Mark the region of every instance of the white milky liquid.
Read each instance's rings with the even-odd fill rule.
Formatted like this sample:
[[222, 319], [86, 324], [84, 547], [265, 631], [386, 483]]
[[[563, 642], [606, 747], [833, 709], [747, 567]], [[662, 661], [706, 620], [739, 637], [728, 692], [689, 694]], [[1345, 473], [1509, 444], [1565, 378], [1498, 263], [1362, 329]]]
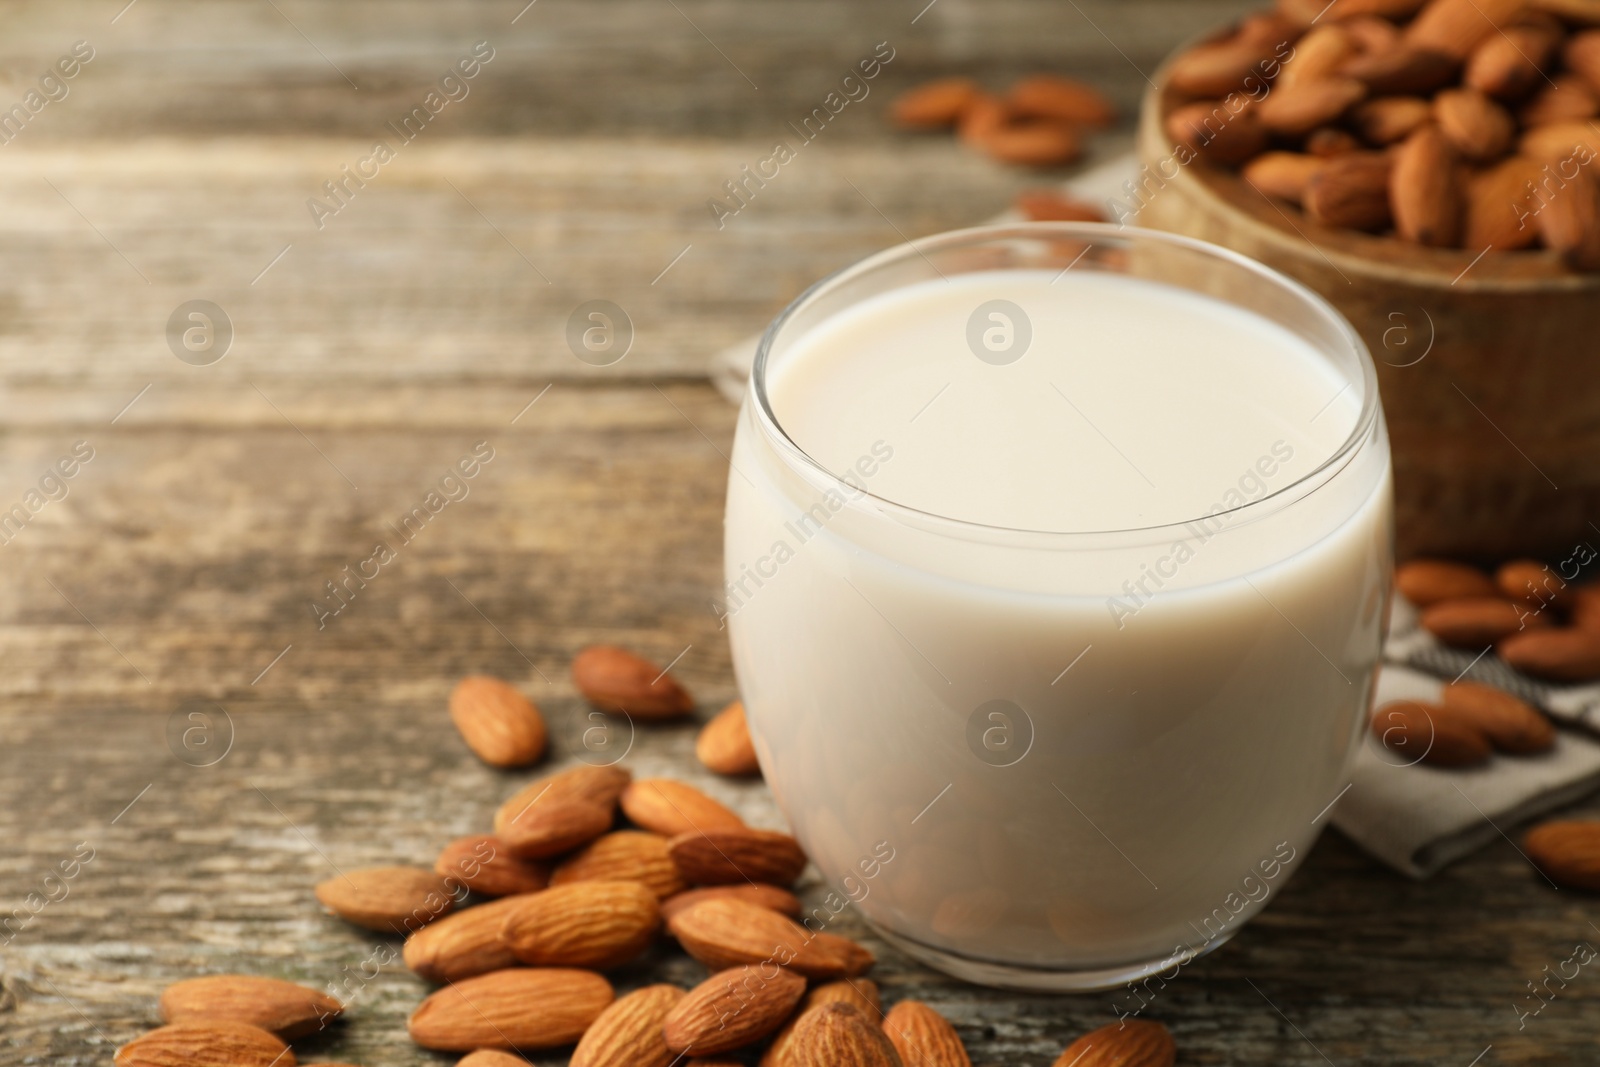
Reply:
[[[776, 421], [800, 449], [847, 484], [838, 488], [782, 459], [746, 404], [735, 447], [727, 510], [726, 605], [736, 668], [767, 777], [805, 846], [834, 886], [886, 930], [947, 953], [1028, 967], [1088, 969], [1155, 959], [1227, 936], [1277, 891], [1319, 828], [1310, 821], [1336, 796], [1361, 728], [1379, 643], [1389, 561], [1389, 461], [1381, 424], [1342, 468], [1314, 476], [1357, 425], [1360, 394], [1315, 347], [1276, 323], [1206, 297], [1125, 275], [1021, 272], [962, 275], [887, 292], [816, 325], [774, 353], [767, 384]], [[1032, 339], [1014, 362], [1018, 316], [981, 317], [975, 354], [968, 323], [975, 309], [999, 299], [1021, 309]], [[1291, 500], [1225, 514], [1283, 491]]]

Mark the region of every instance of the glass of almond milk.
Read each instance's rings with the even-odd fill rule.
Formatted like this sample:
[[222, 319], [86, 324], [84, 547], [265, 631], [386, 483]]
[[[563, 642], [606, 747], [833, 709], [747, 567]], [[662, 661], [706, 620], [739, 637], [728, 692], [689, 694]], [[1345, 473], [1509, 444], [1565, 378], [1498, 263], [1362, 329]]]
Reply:
[[1392, 548], [1390, 453], [1370, 355], [1348, 323], [1309, 289], [1217, 246], [1155, 232], [1082, 224], [1026, 224], [953, 232], [886, 251], [817, 283], [776, 320], [763, 338], [738, 426], [727, 500], [723, 613], [764, 776], [831, 891], [805, 922], [822, 930], [851, 902], [889, 942], [937, 968], [981, 984], [1039, 990], [1099, 990], [1176, 969], [1227, 940], [1281, 889], [1327, 820], [1365, 725], [1386, 615]]

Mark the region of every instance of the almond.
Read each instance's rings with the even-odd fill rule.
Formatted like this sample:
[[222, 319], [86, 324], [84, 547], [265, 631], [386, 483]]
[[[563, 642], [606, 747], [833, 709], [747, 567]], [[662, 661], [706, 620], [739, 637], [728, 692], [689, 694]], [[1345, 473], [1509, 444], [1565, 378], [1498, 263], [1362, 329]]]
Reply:
[[1432, 0], [1421, 11], [1406, 30], [1406, 42], [1412, 46], [1437, 51], [1458, 60], [1465, 60], [1481, 42], [1493, 35], [1522, 12], [1525, 6], [1524, 0]]
[[159, 1009], [163, 1022], [228, 1021], [246, 1023], [274, 1033], [286, 1040], [318, 1032], [343, 1011], [343, 1006], [337, 999], [313, 989], [280, 979], [241, 975], [214, 975], [183, 980], [167, 987], [160, 996]]
[[1572, 74], [1564, 74], [1557, 77], [1538, 92], [1519, 110], [1518, 117], [1524, 126], [1535, 126], [1593, 118], [1600, 110], [1600, 96], [1582, 79]]
[[146, 1033], [116, 1050], [114, 1062], [118, 1067], [294, 1067], [296, 1059], [292, 1051], [275, 1035], [261, 1028], [241, 1022], [212, 1020], [174, 1023]]
[[1419, 97], [1391, 96], [1364, 101], [1353, 109], [1350, 116], [1350, 123], [1366, 142], [1376, 146], [1386, 146], [1403, 140], [1433, 118], [1433, 104]]
[[917, 1064], [926, 1067], [971, 1067], [971, 1061], [954, 1027], [939, 1013], [925, 1004], [914, 1000], [907, 1000], [896, 1004], [883, 1021], [883, 1029], [905, 1064]]
[[424, 927], [409, 936], [404, 943], [403, 958], [407, 967], [425, 980], [437, 983], [446, 983], [515, 966], [518, 959], [500, 939], [501, 927], [508, 913], [517, 907], [523, 896], [509, 896], [454, 913]]
[[1531, 629], [1505, 638], [1497, 644], [1496, 649], [1501, 658], [1514, 669], [1537, 677], [1564, 682], [1589, 681], [1600, 677], [1600, 633], [1583, 629]]
[[877, 985], [871, 979], [853, 978], [823, 983], [814, 988], [806, 995], [799, 1009], [776, 1034], [760, 1060], [760, 1067], [785, 1067], [791, 1062], [790, 1055], [794, 1030], [807, 1013], [824, 1004], [836, 1003], [855, 1008], [868, 1020], [875, 1023], [883, 1018], [880, 995]]
[[1362, 49], [1356, 38], [1344, 27], [1330, 21], [1311, 29], [1298, 43], [1292, 55], [1283, 62], [1281, 73], [1273, 85], [1272, 92], [1277, 93], [1304, 83], [1315, 82], [1331, 78], [1344, 63]]
[[1488, 737], [1468, 716], [1445, 706], [1412, 701], [1396, 701], [1383, 706], [1374, 713], [1371, 722], [1373, 732], [1383, 744], [1411, 763], [1424, 762], [1445, 767], [1460, 767], [1478, 764], [1488, 759], [1492, 747]]
[[1563, 51], [1566, 66], [1587, 84], [1592, 91], [1600, 94], [1600, 30], [1588, 30], [1575, 35], [1568, 40]]
[[969, 78], [953, 77], [923, 83], [900, 94], [890, 106], [890, 116], [893, 122], [902, 128], [924, 130], [954, 127], [965, 110], [978, 96], [980, 91], [976, 83]]
[[1455, 78], [1460, 61], [1444, 53], [1403, 43], [1400, 47], [1385, 51], [1360, 54], [1345, 63], [1340, 75], [1360, 81], [1375, 95], [1428, 93], [1448, 84]]
[[1535, 222], [1546, 247], [1559, 252], [1569, 267], [1582, 271], [1600, 270], [1600, 181], [1591, 164], [1564, 166], [1561, 177], [1570, 171], [1572, 176], [1547, 199], [1543, 200], [1535, 216]]
[[1395, 573], [1395, 588], [1409, 601], [1419, 607], [1425, 608], [1446, 600], [1474, 597], [1494, 596], [1499, 592], [1492, 579], [1477, 568], [1449, 561], [1433, 559], [1415, 559], [1399, 566]]
[[520, 1056], [494, 1049], [478, 1049], [456, 1062], [455, 1067], [527, 1067], [528, 1062]]
[[1385, 155], [1372, 153], [1354, 153], [1332, 159], [1312, 177], [1305, 192], [1304, 205], [1307, 214], [1316, 222], [1333, 227], [1372, 231], [1385, 229], [1391, 221], [1389, 182], [1392, 163]]
[[809, 978], [835, 979], [863, 974], [874, 962], [870, 952], [848, 939], [825, 933], [813, 933], [787, 917], [766, 908], [737, 899], [716, 899], [698, 903], [677, 913], [668, 928], [689, 954], [713, 970], [748, 964], [776, 963]]
[[482, 1048], [539, 1050], [571, 1044], [578, 1040], [613, 1000], [613, 989], [603, 977], [590, 971], [556, 968], [513, 968], [462, 980], [431, 993], [411, 1015], [407, 1026], [413, 1041], [422, 1047], [442, 1051], [468, 1051]]
[[570, 1060], [570, 1067], [669, 1067], [679, 1060], [665, 1042], [662, 1030], [663, 1024], [675, 1007], [683, 1001], [686, 992], [672, 985], [658, 984], [639, 989], [617, 1000], [603, 1011], [580, 1040]]
[[314, 894], [326, 910], [353, 924], [388, 933], [409, 933], [450, 912], [456, 906], [450, 887], [444, 878], [432, 871], [416, 867], [397, 866], [359, 869], [344, 872], [317, 885]]
[[1541, 175], [1540, 164], [1520, 154], [1504, 160], [1470, 179], [1468, 185], [1465, 246], [1470, 249], [1514, 250], [1528, 247], [1538, 239], [1538, 229], [1531, 219], [1534, 207], [1532, 188]]
[[661, 1027], [668, 1048], [679, 1053], [715, 1054], [745, 1047], [775, 1031], [789, 1016], [806, 990], [805, 979], [776, 965], [744, 966], [721, 971], [696, 987], [673, 1008]]
[[1559, 161], [1585, 154], [1600, 155], [1600, 129], [1586, 120], [1572, 120], [1544, 125], [1527, 130], [1521, 137], [1519, 151], [1524, 155], [1540, 161]]
[[1116, 108], [1101, 91], [1083, 82], [1051, 74], [1041, 74], [1022, 79], [1015, 84], [1008, 95], [1007, 101], [1013, 113], [1026, 117], [1051, 119], [1073, 125], [1101, 128], [1114, 124], [1117, 116]]
[[1549, 64], [1560, 42], [1560, 33], [1546, 27], [1530, 25], [1509, 26], [1501, 33], [1486, 38], [1473, 52], [1467, 63], [1463, 78], [1464, 84], [1503, 101], [1515, 100], [1524, 97], [1542, 83], [1544, 70]]
[[1227, 166], [1240, 164], [1260, 154], [1268, 144], [1269, 134], [1252, 107], [1234, 111], [1222, 102], [1199, 102], [1175, 108], [1166, 119], [1166, 132], [1175, 145], [1181, 146], [1210, 163]]
[[550, 885], [557, 886], [596, 881], [629, 882], [641, 883], [660, 900], [682, 892], [687, 887], [669, 852], [667, 839], [657, 834], [634, 831], [618, 831], [602, 836], [561, 862], [552, 873]]
[[761, 882], [783, 885], [792, 884], [804, 870], [808, 858], [792, 836], [778, 832], [739, 827], [687, 832], [674, 837], [670, 844], [671, 855], [687, 881], [693, 884], [714, 885], [748, 882]]
[[641, 828], [670, 837], [690, 831], [744, 827], [744, 821], [734, 812], [700, 791], [685, 783], [669, 779], [658, 778], [635, 781], [626, 788], [619, 799], [624, 815]]
[[573, 680], [585, 699], [602, 710], [623, 712], [639, 718], [653, 721], [681, 718], [694, 710], [693, 698], [667, 672], [628, 650], [616, 646], [598, 645], [585, 648], [572, 663]]
[[1264, 70], [1278, 65], [1272, 45], [1242, 36], [1236, 36], [1226, 40], [1201, 44], [1180, 54], [1173, 59], [1168, 69], [1168, 80], [1173, 89], [1185, 95], [1209, 98], [1220, 98], [1245, 88], [1252, 79], [1265, 83]]
[[661, 924], [657, 896], [640, 883], [593, 881], [554, 887], [538, 893], [509, 899], [516, 903], [506, 911], [500, 929], [500, 938], [519, 960], [529, 965], [581, 967], [603, 969], [625, 963], [641, 954], [649, 945]]
[[1528, 831], [1523, 838], [1523, 848], [1534, 864], [1558, 885], [1568, 888], [1600, 892], [1600, 820], [1564, 820], [1545, 823]]
[[1262, 125], [1269, 131], [1280, 136], [1301, 137], [1320, 126], [1337, 121], [1367, 96], [1367, 88], [1360, 81], [1345, 77], [1329, 77], [1299, 83], [1281, 89], [1275, 88], [1254, 110]]
[[545, 752], [547, 733], [543, 719], [535, 706], [506, 681], [490, 676], [469, 676], [459, 682], [452, 693], [449, 708], [452, 720], [469, 747], [485, 762], [495, 767], [515, 767], [537, 762]]
[[1280, 198], [1297, 204], [1301, 203], [1311, 179], [1326, 162], [1316, 156], [1290, 152], [1276, 151], [1265, 153], [1246, 164], [1241, 173], [1244, 180], [1266, 195]]
[[513, 855], [504, 843], [490, 835], [474, 835], [457, 839], [446, 846], [435, 860], [434, 870], [448, 880], [454, 879], [478, 894], [496, 897], [538, 891], [548, 884], [549, 872], [545, 865], [521, 859]]
[[696, 757], [709, 769], [724, 776], [752, 776], [761, 773], [747, 723], [743, 701], [734, 701], [728, 705], [703, 727], [696, 741]]
[[1546, 565], [1536, 560], [1522, 559], [1506, 562], [1497, 570], [1495, 580], [1499, 591], [1504, 595], [1538, 610], [1549, 605], [1563, 605], [1566, 600], [1567, 583]]
[[1429, 125], [1416, 130], [1397, 150], [1390, 179], [1390, 199], [1396, 230], [1402, 238], [1425, 246], [1446, 248], [1459, 247], [1465, 219], [1465, 197], [1463, 176], [1457, 153], [1438, 127]]
[[626, 770], [616, 767], [597, 767], [584, 765], [547, 777], [520, 790], [497, 810], [494, 822], [495, 834], [518, 856], [531, 859], [548, 858], [565, 853], [610, 830], [618, 798], [632, 777]]
[[823, 1005], [804, 1014], [794, 1030], [787, 1063], [793, 1067], [904, 1067], [903, 1061], [883, 1030], [853, 1007], [836, 1003]]
[[[1367, 53], [1391, 51], [1401, 46], [1402, 37], [1394, 22], [1388, 18], [1374, 15], [1352, 15], [1333, 20], [1339, 21], [1356, 45], [1356, 52]], [[1328, 13], [1333, 14], [1345, 6], [1341, 3]], [[1330, 69], [1329, 73], [1337, 72]]]
[[999, 161], [1030, 167], [1060, 167], [1075, 160], [1082, 154], [1079, 135], [1070, 126], [1050, 121], [1027, 121], [1006, 124], [991, 130], [977, 140], [978, 147]]
[[1109, 1024], [1082, 1036], [1066, 1048], [1052, 1067], [1171, 1067], [1176, 1057], [1175, 1043], [1165, 1026], [1153, 1021], [1133, 1019]]
[[1472, 682], [1457, 681], [1445, 686], [1441, 699], [1445, 707], [1461, 714], [1475, 725], [1498, 750], [1513, 754], [1531, 754], [1549, 750], [1555, 743], [1555, 730], [1549, 719], [1533, 706], [1505, 691], [1495, 687]]
[[1509, 113], [1482, 93], [1472, 88], [1443, 91], [1435, 99], [1435, 113], [1442, 133], [1461, 155], [1476, 162], [1488, 162], [1503, 156], [1511, 147], [1516, 131], [1515, 121]]
[[661, 907], [663, 920], [669, 923], [678, 914], [687, 908], [708, 899], [740, 899], [794, 918], [800, 916], [801, 902], [794, 894], [777, 886], [747, 883], [740, 885], [714, 886], [687, 890], [663, 900]]
[[1106, 222], [1106, 214], [1102, 209], [1093, 204], [1064, 195], [1053, 189], [1030, 189], [1018, 193], [1013, 203], [1016, 210], [1030, 221], [1055, 221]]
[[1421, 616], [1421, 624], [1444, 643], [1455, 647], [1479, 649], [1528, 628], [1548, 625], [1548, 620], [1528, 612], [1526, 608], [1501, 597], [1467, 597], [1440, 602], [1424, 610]]

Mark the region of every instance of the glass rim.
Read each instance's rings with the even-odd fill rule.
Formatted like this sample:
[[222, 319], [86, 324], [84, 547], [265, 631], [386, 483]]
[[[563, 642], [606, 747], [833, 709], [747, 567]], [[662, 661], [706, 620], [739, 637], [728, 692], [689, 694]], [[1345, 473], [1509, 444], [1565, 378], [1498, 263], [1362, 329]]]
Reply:
[[[992, 224], [953, 230], [897, 244], [826, 275], [808, 287], [774, 318], [760, 337], [750, 375], [749, 395], [753, 397], [756, 421], [790, 463], [815, 473], [854, 506], [867, 503], [891, 516], [921, 527], [945, 527], [983, 539], [1021, 537], [1065, 540], [1134, 535], [1152, 535], [1181, 530], [1196, 522], [1259, 516], [1296, 502], [1342, 468], [1369, 438], [1380, 413], [1376, 370], [1369, 348], [1347, 319], [1326, 299], [1302, 283], [1266, 265], [1222, 246], [1185, 236], [1142, 227], [1082, 222], [1022, 222]], [[851, 484], [821, 464], [790, 436], [772, 409], [766, 378], [773, 346], [788, 323], [813, 302], [853, 280], [901, 259], [968, 244], [985, 244], [1010, 239], [1084, 239], [1110, 247], [1144, 241], [1180, 248], [1232, 264], [1303, 301], [1345, 341], [1358, 362], [1363, 403], [1352, 429], [1339, 447], [1314, 469], [1265, 496], [1228, 509], [1147, 526], [1091, 530], [1043, 530], [977, 522], [912, 507]]]

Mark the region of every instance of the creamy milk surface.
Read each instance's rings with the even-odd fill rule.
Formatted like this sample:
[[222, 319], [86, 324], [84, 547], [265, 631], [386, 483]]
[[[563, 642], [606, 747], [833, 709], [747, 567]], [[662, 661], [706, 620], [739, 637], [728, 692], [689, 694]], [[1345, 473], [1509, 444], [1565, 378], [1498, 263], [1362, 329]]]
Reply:
[[1390, 561], [1389, 451], [1380, 419], [1354, 454], [1278, 500], [1232, 514], [1318, 471], [1356, 427], [1361, 393], [1311, 344], [1268, 320], [1207, 297], [1131, 277], [1073, 271], [959, 275], [877, 295], [779, 344], [767, 382], [773, 413], [790, 439], [839, 483], [786, 455], [746, 401], [727, 492], [725, 616], [740, 685], [766, 775], [797, 834], [843, 902], [910, 946], [1022, 969], [1108, 970], [1209, 947], [1231, 934], [1279, 889], [1323, 824], [1360, 738], [1378, 652]]

